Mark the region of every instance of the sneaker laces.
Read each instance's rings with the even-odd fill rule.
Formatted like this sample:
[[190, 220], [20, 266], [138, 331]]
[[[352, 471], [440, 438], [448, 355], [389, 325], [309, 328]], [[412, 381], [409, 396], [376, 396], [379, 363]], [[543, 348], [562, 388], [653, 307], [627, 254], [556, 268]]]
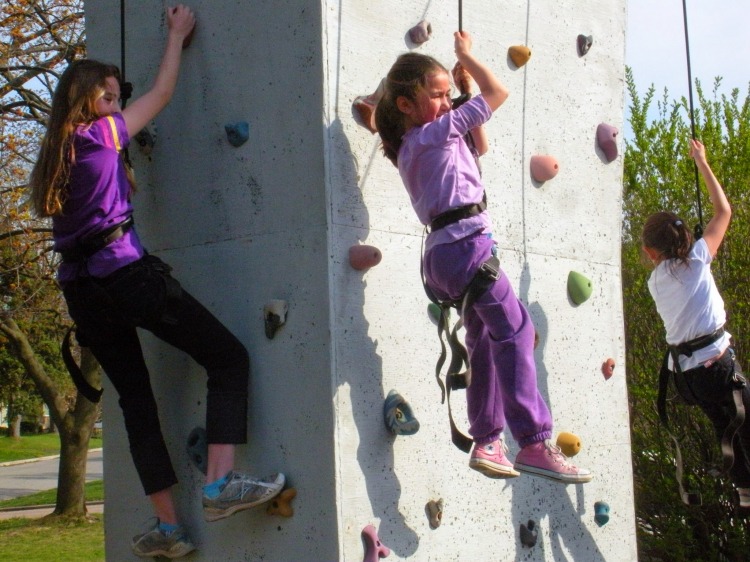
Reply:
[[563, 466], [568, 468], [577, 469], [577, 467], [570, 462], [566, 456], [562, 451], [560, 447], [552, 443], [550, 439], [544, 440], [545, 448], [549, 451], [550, 455], [553, 459], [553, 461]]

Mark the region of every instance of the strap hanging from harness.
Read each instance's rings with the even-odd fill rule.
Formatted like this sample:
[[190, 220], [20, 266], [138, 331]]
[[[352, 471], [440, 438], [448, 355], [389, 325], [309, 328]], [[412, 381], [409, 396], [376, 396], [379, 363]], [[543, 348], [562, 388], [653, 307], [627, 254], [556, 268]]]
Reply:
[[93, 403], [99, 403], [104, 389], [95, 389], [84, 377], [81, 369], [74, 360], [70, 349], [72, 332], [75, 331], [75, 325], [68, 329], [61, 346], [61, 353], [65, 364], [78, 391], [87, 399]]
[[[685, 491], [683, 484], [683, 466], [681, 453], [677, 437], [673, 434], [669, 425], [666, 407], [666, 398], [667, 388], [671, 379], [681, 376], [682, 372], [679, 362], [679, 355], [690, 357], [696, 351], [713, 343], [722, 337], [725, 333], [723, 327], [710, 334], [674, 346], [670, 346], [664, 356], [660, 370], [657, 409], [660, 419], [675, 446], [676, 477], [681, 498], [686, 505], [700, 505], [702, 501], [699, 493]], [[742, 398], [742, 393], [745, 386], [745, 381], [735, 361], [736, 370], [734, 376], [732, 395], [735, 408], [735, 415], [725, 429], [721, 439], [721, 448], [723, 460], [723, 466], [722, 473], [728, 473], [734, 462], [733, 440], [737, 431], [744, 421], [745, 417], [745, 410]], [[674, 371], [670, 370], [668, 363], [671, 355]]]
[[[424, 289], [429, 299], [440, 307], [440, 316], [438, 320], [438, 334], [441, 350], [435, 369], [435, 377], [442, 394], [441, 403], [445, 403], [447, 397], [451, 440], [456, 447], [467, 453], [471, 450], [473, 439], [460, 431], [454, 420], [450, 403], [450, 394], [452, 390], [465, 389], [471, 384], [471, 372], [467, 350], [458, 337], [458, 331], [463, 325], [464, 315], [474, 303], [500, 276], [500, 263], [498, 258], [492, 254], [479, 268], [460, 298], [452, 301], [440, 301], [426, 283], [422, 256], [420, 269]], [[451, 359], [445, 377], [445, 384], [441, 378], [441, 371], [447, 358], [446, 341], [451, 351]], [[450, 328], [449, 315], [450, 308], [456, 308], [460, 313], [458, 320], [452, 329]], [[446, 343], [442, 338], [445, 333]]]

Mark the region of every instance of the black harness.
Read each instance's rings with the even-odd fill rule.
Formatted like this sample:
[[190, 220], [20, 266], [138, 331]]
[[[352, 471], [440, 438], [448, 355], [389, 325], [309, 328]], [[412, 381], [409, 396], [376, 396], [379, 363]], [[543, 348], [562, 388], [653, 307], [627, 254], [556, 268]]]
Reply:
[[[134, 221], [131, 215], [123, 221], [97, 234], [78, 241], [73, 248], [59, 252], [66, 263], [80, 263], [81, 273], [85, 269], [87, 260], [99, 251], [115, 241], [121, 238], [133, 227]], [[74, 359], [70, 347], [72, 334], [77, 326], [73, 325], [69, 328], [64, 337], [61, 346], [61, 354], [64, 362], [79, 393], [93, 403], [99, 403], [103, 390], [95, 388], [86, 380], [81, 369]]]
[[[726, 331], [722, 327], [711, 333], [677, 345], [670, 345], [664, 356], [659, 377], [659, 388], [657, 400], [657, 408], [660, 420], [666, 429], [675, 446], [676, 477], [681, 498], [686, 505], [700, 505], [702, 502], [699, 492], [686, 492], [683, 485], [683, 464], [678, 440], [669, 427], [666, 406], [666, 395], [670, 380], [674, 382], [675, 386], [688, 404], [694, 405], [698, 404], [697, 399], [685, 384], [679, 362], [679, 356], [691, 357], [694, 352], [706, 347], [720, 339]], [[745, 419], [745, 409], [742, 399], [742, 395], [746, 382], [736, 361], [733, 380], [732, 397], [735, 408], [735, 414], [724, 431], [721, 441], [721, 448], [723, 460], [723, 473], [728, 473], [734, 462], [733, 438]], [[668, 364], [670, 356], [672, 358], [674, 371], [670, 370]]]

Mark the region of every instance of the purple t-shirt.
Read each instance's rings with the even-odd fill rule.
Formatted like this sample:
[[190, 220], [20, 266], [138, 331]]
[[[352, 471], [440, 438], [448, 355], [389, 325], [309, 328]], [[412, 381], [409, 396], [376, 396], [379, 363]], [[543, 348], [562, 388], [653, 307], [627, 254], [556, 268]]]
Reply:
[[[61, 214], [53, 217], [53, 232], [56, 251], [72, 250], [77, 241], [104, 231], [128, 218], [134, 212], [129, 199], [131, 189], [120, 151], [127, 147], [130, 141], [122, 114], [118, 113], [102, 117], [90, 124], [79, 126], [74, 134], [75, 162], [71, 165], [68, 195]], [[113, 242], [89, 258], [87, 266], [89, 274], [96, 277], [103, 277], [128, 264], [141, 258], [145, 252], [133, 227], [123, 237]], [[58, 272], [58, 281], [62, 283], [74, 279], [79, 269], [78, 263], [61, 263]]]
[[[398, 169], [420, 222], [427, 225], [438, 215], [452, 209], [480, 202], [483, 196], [484, 188], [475, 160], [463, 137], [467, 132], [485, 123], [493, 113], [482, 96], [478, 95], [462, 105], [429, 123], [409, 129], [404, 136], [398, 154]], [[478, 231], [491, 232], [492, 226], [488, 213], [484, 212], [478, 215], [464, 219], [431, 233], [426, 242], [427, 249], [439, 244], [449, 243], [458, 240]]]

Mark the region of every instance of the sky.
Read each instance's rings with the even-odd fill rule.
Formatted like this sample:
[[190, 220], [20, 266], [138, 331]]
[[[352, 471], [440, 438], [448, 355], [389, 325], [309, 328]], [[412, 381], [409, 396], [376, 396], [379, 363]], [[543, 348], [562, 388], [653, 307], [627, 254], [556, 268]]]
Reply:
[[[711, 93], [715, 76], [722, 76], [722, 92], [728, 93], [734, 88], [740, 88], [740, 100], [745, 98], [750, 80], [750, 34], [747, 29], [750, 22], [750, 0], [686, 0], [691, 63], [693, 82], [698, 78], [705, 93]], [[642, 95], [652, 83], [660, 99], [664, 87], [668, 88], [670, 101], [688, 95], [687, 65], [682, 0], [627, 0], [628, 17], [626, 43], [626, 64], [633, 69], [637, 90]], [[698, 103], [694, 92], [694, 104]]]

